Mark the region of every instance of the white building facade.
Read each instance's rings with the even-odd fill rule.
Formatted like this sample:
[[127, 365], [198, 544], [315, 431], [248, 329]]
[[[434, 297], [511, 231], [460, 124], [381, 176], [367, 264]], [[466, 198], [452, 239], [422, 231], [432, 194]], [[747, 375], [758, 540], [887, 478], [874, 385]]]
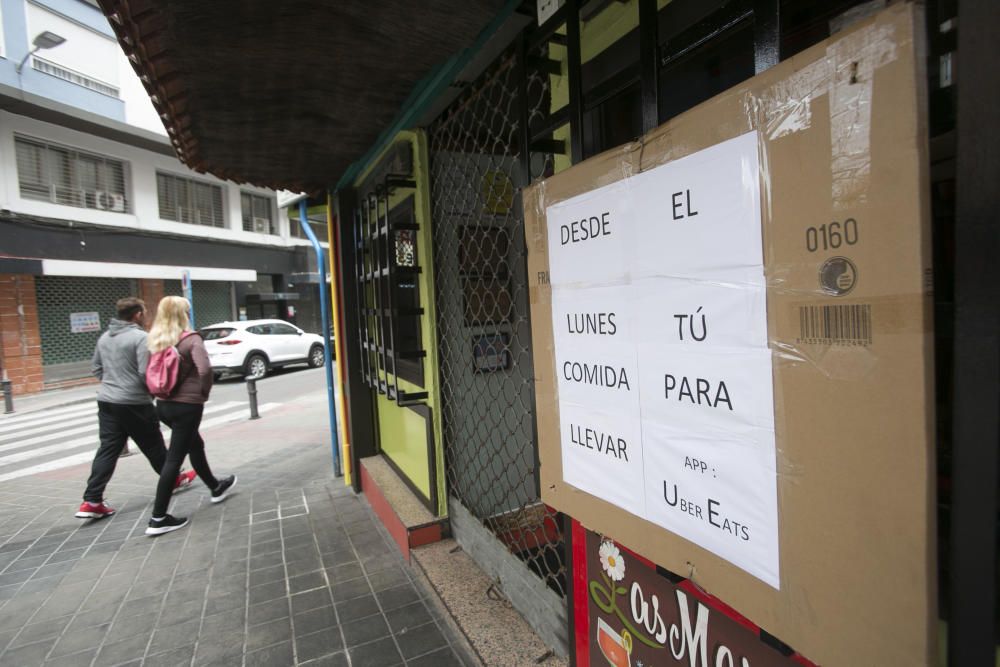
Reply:
[[[179, 162], [143, 86], [122, 53], [104, 16], [91, 0], [0, 0], [0, 368], [19, 394], [87, 379], [94, 342], [113, 314], [114, 301], [126, 295], [140, 295], [152, 306], [165, 294], [180, 294], [183, 273], [191, 277], [196, 325], [200, 326], [232, 318], [278, 317], [318, 332], [319, 322], [314, 252], [295, 220], [278, 208], [274, 191], [196, 173]], [[325, 240], [326, 221], [314, 221], [313, 229]]]

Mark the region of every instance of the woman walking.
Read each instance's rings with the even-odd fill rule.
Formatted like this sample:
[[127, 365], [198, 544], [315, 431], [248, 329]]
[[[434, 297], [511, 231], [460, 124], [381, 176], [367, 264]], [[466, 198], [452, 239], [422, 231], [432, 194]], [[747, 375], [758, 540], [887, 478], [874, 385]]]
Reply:
[[175, 387], [168, 399], [158, 399], [156, 407], [158, 418], [172, 430], [169, 448], [157, 488], [152, 517], [146, 530], [146, 535], [155, 536], [176, 530], [187, 524], [187, 518], [171, 516], [166, 512], [178, 473], [185, 457], [189, 455], [191, 464], [198, 476], [211, 491], [211, 501], [216, 504], [226, 498], [236, 482], [235, 474], [219, 480], [213, 475], [204, 451], [204, 442], [198, 431], [202, 418], [204, 407], [212, 387], [213, 374], [202, 337], [190, 329], [190, 305], [186, 299], [175, 296], [167, 296], [160, 301], [154, 322], [146, 341], [151, 355], [176, 346], [180, 359], [180, 366]]

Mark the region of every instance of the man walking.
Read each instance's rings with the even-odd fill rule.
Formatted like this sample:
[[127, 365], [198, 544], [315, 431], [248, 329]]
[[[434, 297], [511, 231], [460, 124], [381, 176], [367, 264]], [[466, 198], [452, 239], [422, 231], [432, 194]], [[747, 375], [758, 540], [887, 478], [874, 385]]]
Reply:
[[[104, 491], [114, 472], [119, 456], [131, 436], [158, 475], [165, 462], [166, 450], [158, 419], [146, 386], [145, 377], [149, 354], [146, 344], [147, 334], [143, 327], [146, 311], [144, 301], [135, 297], [127, 297], [116, 301], [117, 319], [112, 319], [106, 332], [99, 338], [92, 361], [92, 372], [101, 382], [97, 393], [100, 446], [93, 460], [91, 472], [81, 506], [75, 516], [79, 518], [101, 518], [113, 515], [116, 511], [104, 502]], [[174, 490], [190, 485], [195, 475], [195, 471], [181, 471]]]

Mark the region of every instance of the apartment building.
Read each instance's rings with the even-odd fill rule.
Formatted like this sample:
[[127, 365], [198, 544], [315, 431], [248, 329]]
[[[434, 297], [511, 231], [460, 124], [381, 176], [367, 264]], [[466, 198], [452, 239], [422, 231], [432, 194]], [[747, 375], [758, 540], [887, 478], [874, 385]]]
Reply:
[[[0, 5], [0, 353], [0, 364], [17, 394], [86, 380], [93, 346], [112, 315], [115, 299], [137, 293], [153, 306], [164, 294], [181, 294], [184, 274], [191, 280], [196, 326], [236, 318], [279, 317], [313, 331], [319, 331], [318, 280], [313, 250], [298, 225], [279, 208], [274, 190], [225, 180], [189, 169], [178, 160], [164, 125], [95, 1], [79, 0], [1, 0]], [[315, 231], [324, 240], [327, 221], [320, 219]]]

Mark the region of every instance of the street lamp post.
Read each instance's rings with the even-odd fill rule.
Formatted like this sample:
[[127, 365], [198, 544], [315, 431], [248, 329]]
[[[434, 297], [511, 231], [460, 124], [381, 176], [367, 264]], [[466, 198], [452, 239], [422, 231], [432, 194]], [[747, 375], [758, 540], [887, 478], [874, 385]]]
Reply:
[[29, 57], [40, 50], [49, 49], [59, 46], [65, 42], [67, 39], [51, 31], [44, 31], [36, 35], [33, 41], [33, 47], [21, 60], [16, 68], [16, 73], [20, 76], [23, 68]]

